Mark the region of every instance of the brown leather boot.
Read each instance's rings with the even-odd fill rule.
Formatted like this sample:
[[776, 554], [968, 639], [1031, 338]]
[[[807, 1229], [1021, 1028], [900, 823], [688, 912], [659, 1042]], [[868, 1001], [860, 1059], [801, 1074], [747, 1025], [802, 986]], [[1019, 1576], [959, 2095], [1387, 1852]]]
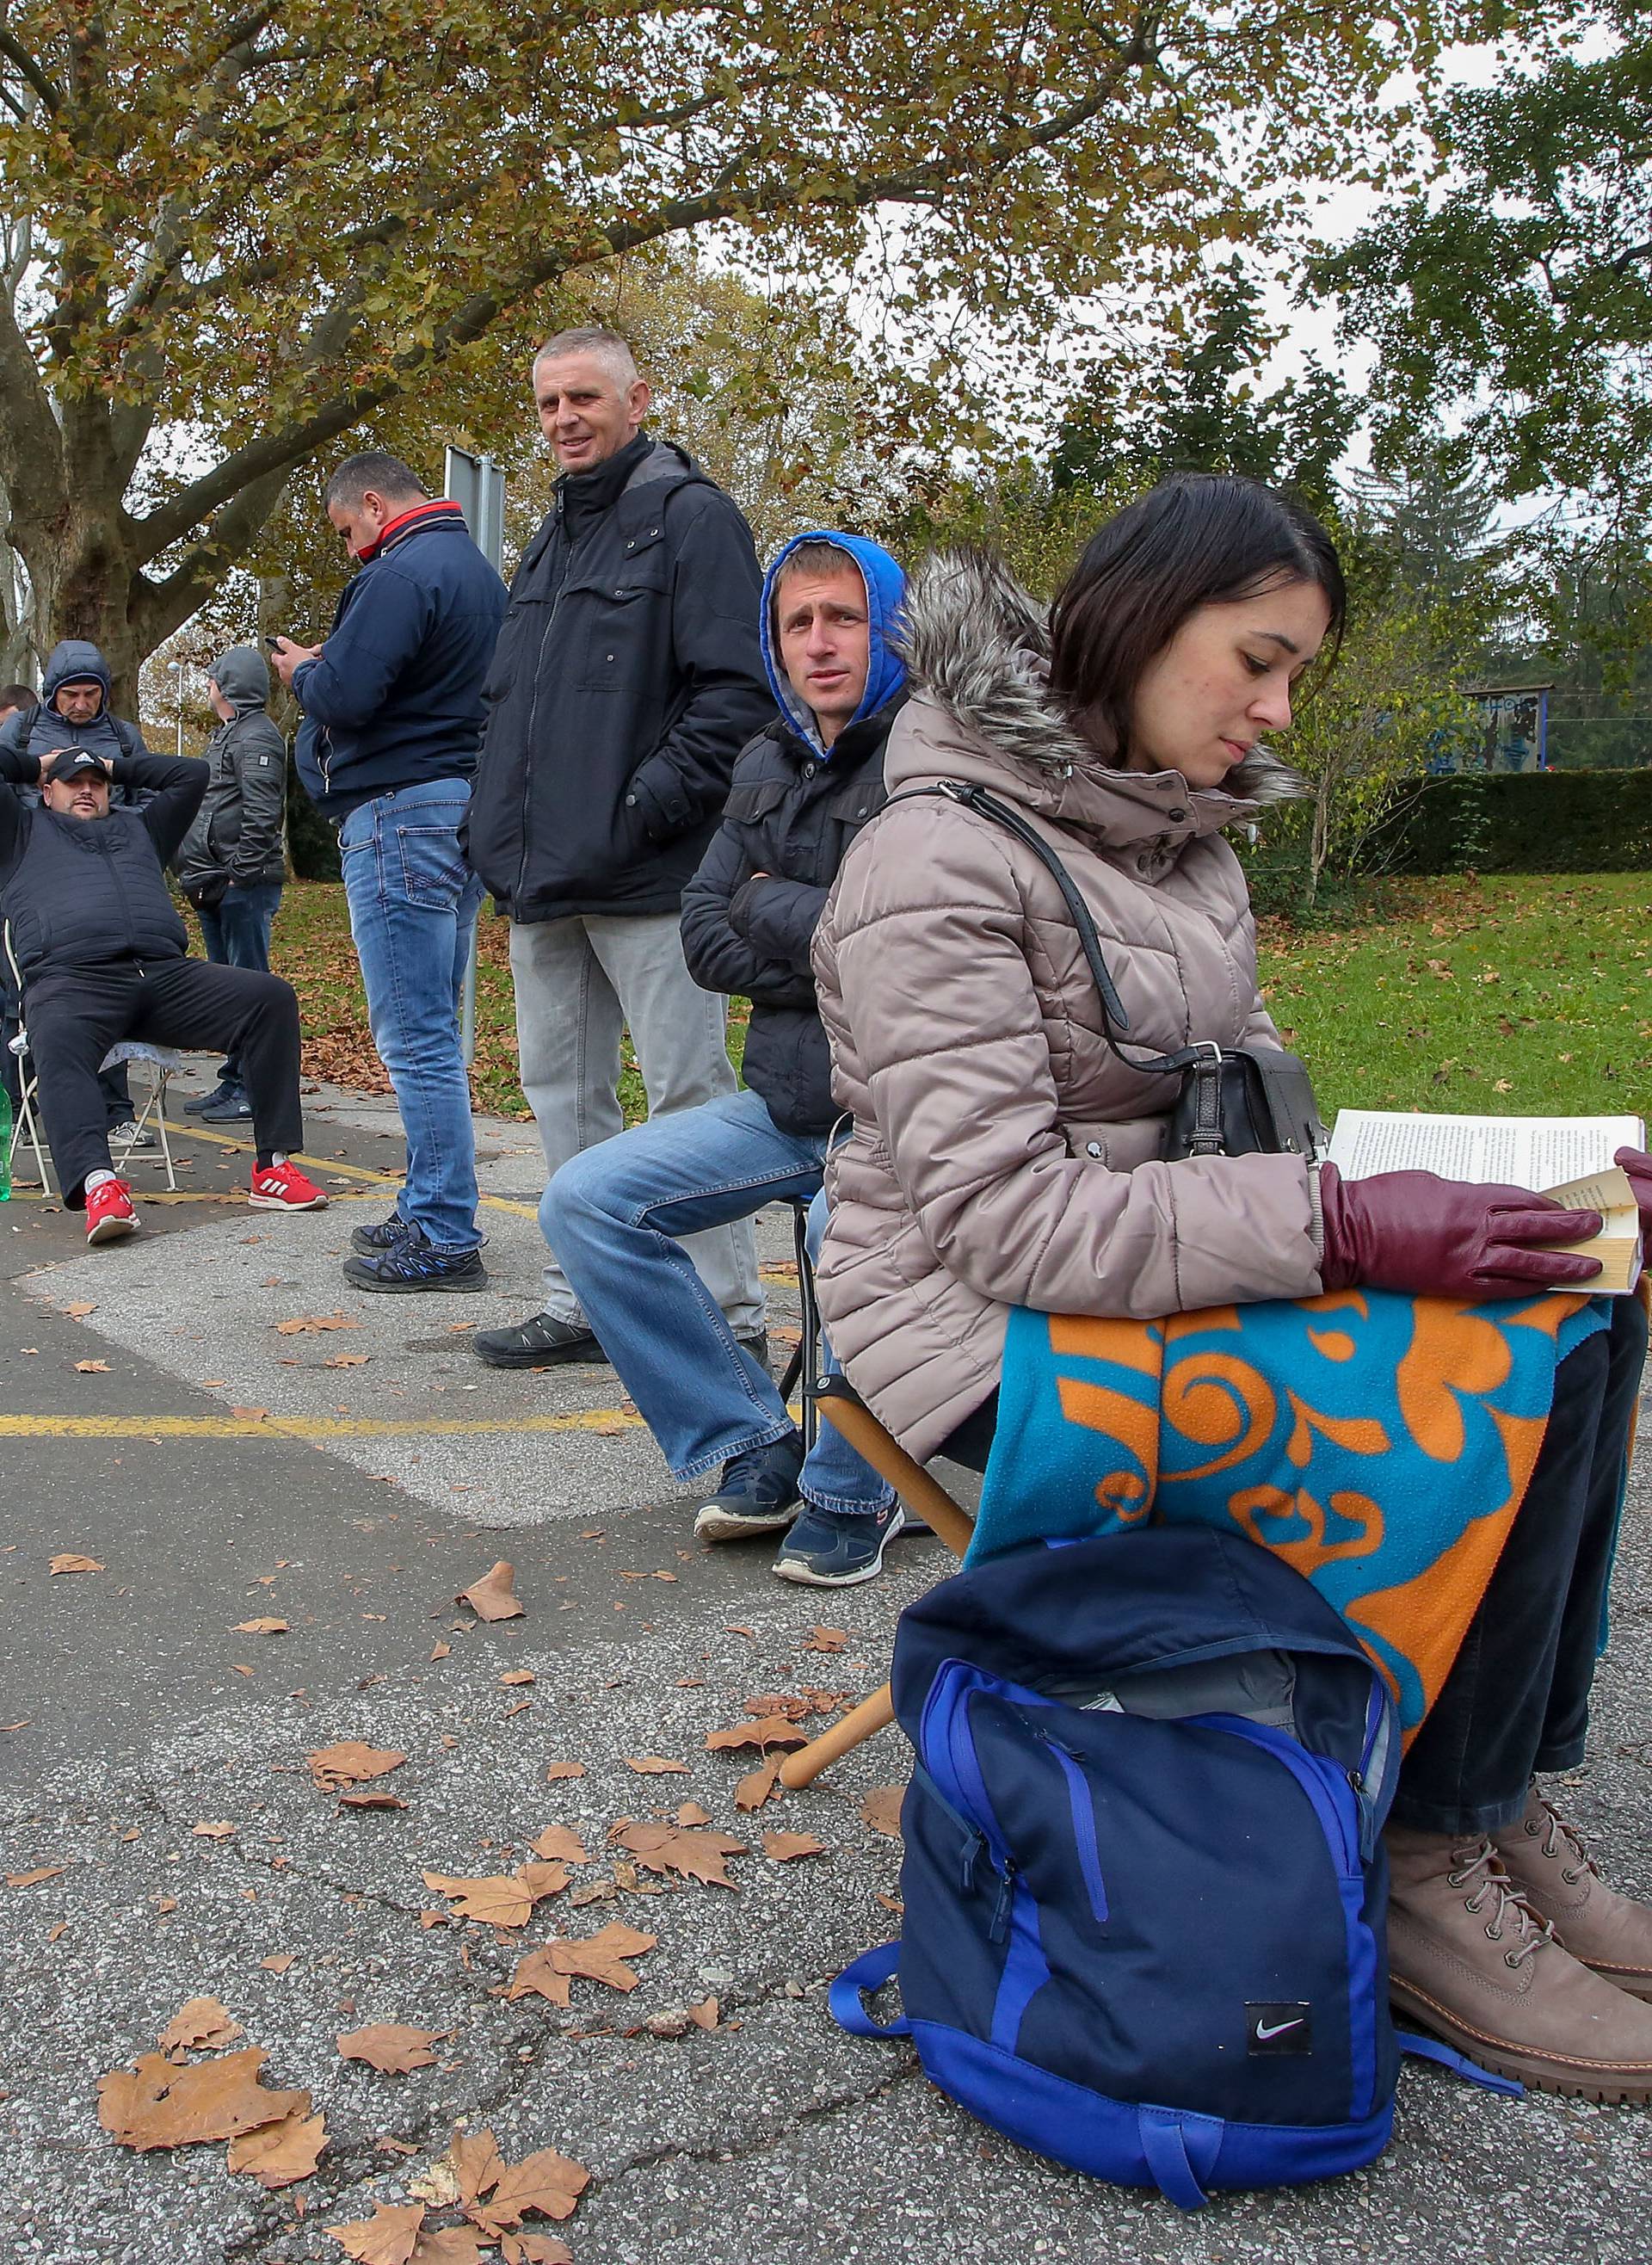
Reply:
[[1652, 1906], [1612, 1888], [1603, 1881], [1580, 1833], [1539, 1792], [1533, 1781], [1522, 1819], [1492, 1835], [1495, 1846], [1521, 1895], [1553, 1927], [1570, 1954], [1622, 1990], [1644, 1999], [1652, 1999]]
[[1574, 1957], [1517, 1891], [1488, 1838], [1429, 1835], [1391, 1824], [1385, 1834], [1392, 1870], [1388, 1926], [1392, 1998], [1396, 2008], [1480, 2065], [1542, 2090], [1606, 2101], [1652, 2101], [1652, 2006], [1644, 2006]]

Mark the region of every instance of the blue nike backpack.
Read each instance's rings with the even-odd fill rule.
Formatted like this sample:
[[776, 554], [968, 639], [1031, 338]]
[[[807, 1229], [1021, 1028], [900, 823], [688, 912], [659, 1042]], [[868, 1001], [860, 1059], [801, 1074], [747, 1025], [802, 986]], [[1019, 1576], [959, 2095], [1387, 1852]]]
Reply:
[[[1081, 1542], [1033, 1545], [943, 1582], [902, 1615], [892, 1670], [896, 1711], [917, 1757], [902, 1810], [904, 1938], [868, 1952], [833, 1983], [830, 2002], [841, 2026], [860, 2036], [910, 2035], [928, 2078], [980, 2119], [1033, 2151], [1109, 2182], [1152, 2187], [1190, 2210], [1212, 2190], [1306, 2181], [1368, 2164], [1388, 2143], [1401, 2043], [1388, 2013], [1385, 1926], [1387, 1870], [1380, 1835], [1400, 1761], [1397, 1716], [1385, 1684], [1335, 1609], [1282, 1559], [1234, 1533], [1166, 1526]], [[898, 1973], [904, 2016], [880, 2027], [862, 2000]], [[1405, 2038], [1404, 2048], [1512, 2093], [1430, 2038]]]

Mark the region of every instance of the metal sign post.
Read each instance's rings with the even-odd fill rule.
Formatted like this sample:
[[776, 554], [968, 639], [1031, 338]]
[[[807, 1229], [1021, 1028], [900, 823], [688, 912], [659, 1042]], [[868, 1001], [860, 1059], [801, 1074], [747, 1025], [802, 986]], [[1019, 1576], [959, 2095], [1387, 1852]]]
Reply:
[[[505, 475], [490, 456], [475, 455], [450, 445], [445, 450], [444, 493], [462, 510], [474, 541], [498, 572], [503, 572]], [[476, 1050], [477, 937], [473, 928], [462, 990], [461, 1014], [462, 1055], [467, 1069], [473, 1064]]]

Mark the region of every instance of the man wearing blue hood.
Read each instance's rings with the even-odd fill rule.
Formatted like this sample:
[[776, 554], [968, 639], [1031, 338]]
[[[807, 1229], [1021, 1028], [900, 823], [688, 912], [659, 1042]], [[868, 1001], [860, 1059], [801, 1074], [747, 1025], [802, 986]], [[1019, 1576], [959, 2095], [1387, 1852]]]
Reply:
[[796, 538], [777, 555], [763, 586], [761, 644], [780, 713], [738, 759], [723, 821], [683, 899], [682, 936], [688, 968], [702, 988], [746, 996], [753, 1005], [743, 1066], [747, 1089], [644, 1125], [576, 1155], [554, 1176], [541, 1206], [541, 1226], [590, 1323], [680, 1482], [692, 1482], [721, 1464], [719, 1489], [698, 1511], [695, 1534], [709, 1541], [790, 1530], [774, 1568], [778, 1577], [811, 1585], [848, 1585], [874, 1578], [903, 1514], [885, 1484], [827, 1424], [809, 1456], [768, 1372], [739, 1344], [678, 1238], [753, 1215], [772, 1200], [817, 1199], [834, 1120], [827, 1041], [816, 1009], [810, 941], [849, 841], [882, 805], [884, 742], [906, 696], [904, 668], [889, 639], [905, 589], [898, 563], [875, 543], [820, 529]]

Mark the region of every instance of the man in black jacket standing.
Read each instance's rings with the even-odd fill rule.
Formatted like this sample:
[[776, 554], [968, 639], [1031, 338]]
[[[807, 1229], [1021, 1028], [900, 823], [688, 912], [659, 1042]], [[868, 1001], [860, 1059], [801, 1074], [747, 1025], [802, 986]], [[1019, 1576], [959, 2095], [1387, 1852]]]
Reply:
[[[201, 762], [138, 754], [106, 758], [76, 747], [37, 755], [0, 748], [0, 781], [40, 787], [39, 805], [25, 808], [12, 792], [0, 793], [0, 894], [22, 975], [24, 1011], [48, 1137], [66, 1205], [87, 1211], [87, 1242], [98, 1244], [135, 1231], [129, 1187], [113, 1173], [97, 1069], [111, 1045], [129, 1038], [166, 1046], [234, 1048], [244, 1063], [254, 1112], [257, 1150], [249, 1197], [253, 1207], [294, 1211], [324, 1208], [327, 1198], [289, 1160], [302, 1143], [297, 1001], [290, 985], [271, 974], [212, 965], [186, 958], [187, 937], [164, 877], [200, 805], [207, 778]], [[112, 784], [149, 792], [143, 809], [111, 808]]]
[[[204, 751], [209, 774], [205, 799], [178, 856], [178, 884], [200, 919], [207, 957], [212, 963], [269, 972], [269, 941], [285, 878], [286, 742], [267, 713], [270, 673], [262, 654], [251, 646], [230, 647], [214, 663], [207, 682], [208, 698], [221, 723]], [[225, 1060], [215, 1090], [184, 1103], [208, 1123], [250, 1120], [253, 1111], [237, 1061]]]
[[690, 971], [709, 989], [741, 992], [753, 1002], [744, 1062], [748, 1089], [637, 1127], [570, 1161], [551, 1182], [541, 1213], [549, 1242], [676, 1477], [687, 1482], [723, 1464], [717, 1491], [699, 1509], [695, 1534], [711, 1541], [790, 1531], [774, 1567], [778, 1577], [811, 1585], [849, 1585], [875, 1577], [903, 1516], [889, 1489], [827, 1423], [809, 1455], [768, 1373], [739, 1348], [688, 1258], [693, 1230], [750, 1216], [774, 1199], [811, 1200], [823, 1228], [822, 1170], [836, 1114], [809, 954], [814, 929], [848, 842], [884, 802], [884, 743], [906, 696], [904, 668], [888, 637], [905, 589], [899, 564], [877, 543], [819, 530], [787, 544], [771, 567], [764, 593], [764, 651], [780, 715], [739, 756], [724, 821], [684, 899], [682, 934]]
[[[518, 567], [488, 692], [490, 710], [465, 837], [469, 861], [510, 921], [522, 1088], [536, 1118], [550, 1176], [576, 1154], [621, 1132], [621, 1033], [629, 1026], [654, 1119], [736, 1090], [725, 1046], [725, 1004], [689, 979], [679, 933], [680, 899], [718, 823], [736, 753], [770, 710], [757, 633], [760, 576], [750, 532], [737, 507], [684, 453], [642, 429], [651, 397], [622, 339], [604, 330], [560, 332], [535, 358], [533, 385], [542, 426], [562, 469], [554, 506]], [[542, 1312], [523, 1324], [479, 1333], [475, 1349], [489, 1365], [528, 1366], [606, 1357], [558, 1264], [553, 1242]], [[742, 1339], [761, 1342], [763, 1308], [751, 1229], [744, 1221], [695, 1238], [692, 1255], [713, 1297]]]

